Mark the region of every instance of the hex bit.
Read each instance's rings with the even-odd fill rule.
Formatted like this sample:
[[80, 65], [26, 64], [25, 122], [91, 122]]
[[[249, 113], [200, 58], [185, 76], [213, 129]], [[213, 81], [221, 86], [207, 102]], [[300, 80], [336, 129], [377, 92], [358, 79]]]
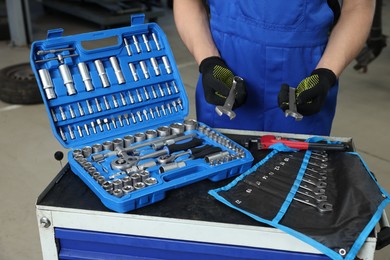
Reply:
[[67, 139], [64, 133], [62, 128], [60, 126], [59, 129], [60, 135], [63, 141], [66, 141]]
[[179, 90], [175, 82], [176, 81], [172, 81], [172, 84], [174, 88], [175, 92], [175, 93], [179, 93]]
[[126, 106], [127, 104], [125, 97], [121, 92], [120, 94], [120, 98], [123, 106]]
[[101, 132], [105, 131], [104, 130], [101, 119], [97, 119], [96, 121], [99, 127], [100, 131]]
[[146, 47], [148, 53], [149, 51], [150, 53], [151, 49], [149, 44], [148, 37], [144, 34], [142, 34], [143, 41]]
[[84, 128], [87, 135], [89, 136], [90, 134], [90, 132], [87, 124], [84, 124]]
[[81, 127], [78, 125], [77, 128], [78, 132], [80, 137], [83, 137], [83, 135]]
[[154, 88], [154, 86], [151, 86], [152, 94], [153, 94], [153, 98], [156, 99], [158, 96]]
[[132, 112], [131, 115], [134, 125], [136, 123], [137, 123], [135, 116]]
[[59, 109], [62, 120], [65, 121], [67, 118], [65, 113], [62, 107], [60, 105]]
[[125, 46], [128, 56], [132, 56], [131, 48], [130, 45], [125, 37], [123, 39]]
[[168, 95], [172, 95], [172, 92], [170, 88], [168, 83], [167, 82], [165, 83], [168, 94]]
[[150, 98], [149, 94], [146, 88], [147, 87], [143, 87], [144, 92], [146, 100], [149, 100]]
[[135, 102], [135, 101], [130, 91], [128, 91], [128, 94], [131, 104], [134, 104]]
[[92, 121], [90, 124], [92, 129], [95, 135], [97, 133], [96, 126], [94, 122]]
[[106, 97], [107, 96], [103, 96], [104, 103], [107, 111], [108, 110], [111, 108], [109, 103]]
[[78, 102], [77, 104], [80, 116], [84, 116], [85, 114], [83, 109], [80, 103]]
[[106, 126], [107, 130], [111, 130], [110, 124], [109, 123], [108, 118], [104, 118], [103, 121], [103, 122]]
[[134, 35], [132, 35], [132, 38], [138, 54], [139, 52], [140, 54], [141, 50], [137, 37]]
[[95, 102], [98, 112], [101, 112], [102, 110], [99, 100], [97, 98], [93, 99], [95, 100]]
[[119, 105], [115, 96], [116, 95], [112, 95], [112, 100], [115, 108], [118, 108], [119, 106]]
[[68, 131], [71, 139], [75, 139], [75, 136], [73, 131], [70, 125], [68, 125]]
[[128, 118], [128, 114], [124, 114], [123, 116], [125, 119], [127, 125], [130, 125], [130, 122]]
[[87, 108], [88, 108], [89, 114], [93, 114], [94, 112], [92, 107], [88, 100], [86, 100]]
[[136, 89], [136, 93], [138, 100], [138, 102], [142, 102], [143, 100], [141, 95], [138, 89]]
[[129, 67], [133, 77], [134, 81], [138, 81], [139, 79], [136, 69], [134, 64], [130, 62], [129, 64], [128, 62]]
[[157, 50], [160, 50], [161, 48], [156, 34], [154, 33], [152, 33], [152, 37], [154, 42], [155, 42]]

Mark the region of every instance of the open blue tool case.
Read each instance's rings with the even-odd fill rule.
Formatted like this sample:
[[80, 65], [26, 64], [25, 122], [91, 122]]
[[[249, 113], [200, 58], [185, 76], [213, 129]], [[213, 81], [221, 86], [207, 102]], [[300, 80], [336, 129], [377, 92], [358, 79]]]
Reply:
[[[163, 199], [167, 190], [177, 188], [207, 178], [216, 181], [239, 174], [249, 169], [254, 158], [247, 150], [201, 122], [185, 118], [189, 111], [189, 102], [172, 53], [165, 35], [159, 26], [154, 23], [144, 24], [144, 15], [135, 15], [131, 17], [131, 26], [62, 37], [63, 29], [49, 30], [46, 40], [33, 42], [31, 50], [31, 66], [36, 76], [54, 135], [63, 146], [71, 149], [67, 155], [72, 171], [79, 176], [100, 199], [106, 207], [118, 212], [124, 212], [148, 205]], [[94, 44], [101, 44], [113, 39], [116, 43], [96, 48]]]

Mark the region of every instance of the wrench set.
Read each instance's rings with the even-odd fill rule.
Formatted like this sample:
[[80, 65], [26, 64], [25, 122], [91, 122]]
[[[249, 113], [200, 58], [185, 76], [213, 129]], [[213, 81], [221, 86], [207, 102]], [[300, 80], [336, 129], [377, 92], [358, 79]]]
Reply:
[[[131, 26], [70, 36], [62, 36], [63, 29], [49, 30], [46, 40], [34, 42], [31, 49], [31, 65], [36, 77], [46, 108], [54, 135], [63, 146], [72, 150], [67, 154], [72, 169], [95, 193], [107, 207], [115, 211], [124, 212], [153, 203], [164, 198], [165, 191], [192, 183], [207, 178], [216, 181], [238, 174], [251, 166], [253, 158], [249, 152], [226, 137], [200, 122], [189, 119], [185, 120], [189, 110], [188, 99], [166, 36], [156, 23], [145, 24], [143, 15], [131, 16]], [[113, 39], [116, 43], [112, 44], [105, 43]]]
[[[255, 138], [244, 138], [244, 142], [253, 140], [255, 144], [262, 144], [257, 148], [258, 154], [252, 149], [253, 154], [258, 162], [250, 169], [223, 187], [208, 192], [221, 202], [249, 216], [257, 221], [280, 229], [311, 245], [333, 259], [354, 259], [367, 237], [373, 230], [382, 214], [384, 208], [390, 201], [390, 195], [380, 187], [362, 159], [356, 152], [351, 151], [352, 143], [348, 142], [348, 151], [341, 146], [339, 141], [331, 141], [321, 137], [311, 137], [304, 141], [298, 141], [300, 136], [294, 135], [294, 140], [283, 138], [278, 138], [280, 145], [273, 143], [274, 139], [266, 134]], [[269, 148], [268, 153], [264, 150], [264, 146]], [[321, 150], [310, 149], [314, 147]], [[302, 142], [307, 142], [305, 146]]]
[[[275, 205], [281, 204], [290, 192], [292, 187], [298, 187], [293, 194], [292, 201], [297, 203], [293, 205], [301, 210], [307, 210], [313, 212], [311, 213], [320, 215], [332, 212], [334, 202], [328, 199], [327, 192], [327, 154], [324, 150], [323, 152], [312, 152], [312, 154], [308, 159], [308, 164], [303, 173], [301, 178], [297, 180], [298, 173], [301, 168], [301, 164], [303, 160], [303, 153], [281, 153], [269, 159], [265, 164], [258, 168], [251, 174], [245, 177], [239, 189], [244, 195], [240, 195], [234, 201], [235, 204], [240, 205], [244, 203], [241, 197], [248, 201], [252, 201], [247, 197], [254, 196], [257, 198], [265, 198], [270, 197], [269, 200], [276, 200]], [[276, 211], [269, 217], [275, 217]], [[262, 204], [259, 201], [259, 207]]]

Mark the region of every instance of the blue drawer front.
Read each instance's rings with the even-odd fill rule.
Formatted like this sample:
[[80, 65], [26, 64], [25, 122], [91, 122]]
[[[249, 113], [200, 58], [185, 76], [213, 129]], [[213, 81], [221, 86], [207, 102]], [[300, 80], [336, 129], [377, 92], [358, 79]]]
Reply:
[[218, 244], [203, 243], [186, 241], [135, 236], [86, 231], [56, 228], [55, 235], [59, 245], [59, 259], [111, 259], [180, 259], [193, 260], [206, 259], [220, 260], [239, 259], [295, 259], [299, 260], [312, 259], [328, 259], [326, 256], [322, 255], [300, 253], [238, 246], [230, 246]]

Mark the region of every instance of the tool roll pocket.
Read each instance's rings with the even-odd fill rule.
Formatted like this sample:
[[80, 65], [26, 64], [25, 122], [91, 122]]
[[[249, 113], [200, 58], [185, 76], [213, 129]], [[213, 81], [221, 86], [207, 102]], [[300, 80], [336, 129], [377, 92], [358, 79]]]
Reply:
[[[230, 202], [233, 205], [267, 220], [271, 220], [276, 216], [283, 204], [286, 198], [290, 192], [301, 166], [301, 162], [304, 155], [303, 151], [296, 153], [272, 153], [257, 164], [258, 167], [254, 166], [249, 174], [243, 174], [232, 183], [220, 189], [217, 195]], [[291, 158], [297, 158], [294, 160]]]
[[359, 251], [368, 236], [373, 230], [389, 200], [389, 195], [379, 186], [363, 161], [357, 153], [343, 152], [329, 152], [319, 153], [310, 151], [302, 152], [279, 152], [275, 150], [264, 159], [226, 186], [209, 192], [212, 196], [231, 207], [238, 210], [260, 222], [265, 223], [280, 229], [308, 243], [333, 259], [353, 259]]

